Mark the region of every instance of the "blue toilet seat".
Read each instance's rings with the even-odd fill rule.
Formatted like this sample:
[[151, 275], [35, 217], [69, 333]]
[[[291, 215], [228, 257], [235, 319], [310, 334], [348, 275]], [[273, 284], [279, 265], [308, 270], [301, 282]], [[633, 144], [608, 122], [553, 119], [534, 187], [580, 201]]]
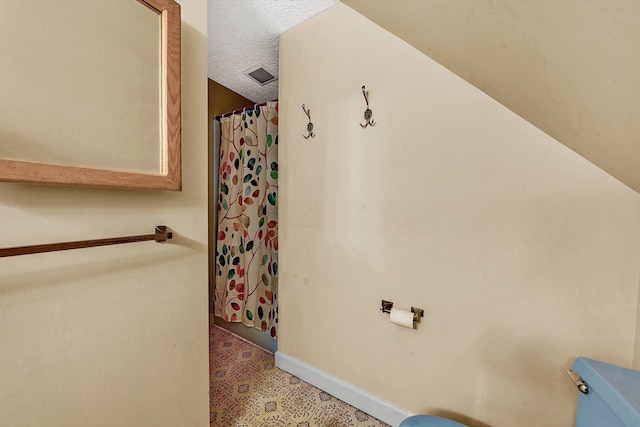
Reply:
[[417, 416], [412, 416], [406, 419], [401, 423], [399, 427], [467, 427], [467, 426], [451, 420], [435, 416], [423, 415], [415, 415]]

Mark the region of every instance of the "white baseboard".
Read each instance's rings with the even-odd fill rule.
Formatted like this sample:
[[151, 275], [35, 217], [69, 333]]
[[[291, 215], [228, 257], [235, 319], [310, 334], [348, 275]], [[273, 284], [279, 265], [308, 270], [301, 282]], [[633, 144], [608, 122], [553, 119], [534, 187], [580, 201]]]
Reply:
[[411, 415], [408, 411], [367, 392], [308, 364], [284, 353], [278, 350], [275, 354], [275, 365], [280, 368], [349, 404], [374, 417], [394, 427], [397, 427], [403, 420]]

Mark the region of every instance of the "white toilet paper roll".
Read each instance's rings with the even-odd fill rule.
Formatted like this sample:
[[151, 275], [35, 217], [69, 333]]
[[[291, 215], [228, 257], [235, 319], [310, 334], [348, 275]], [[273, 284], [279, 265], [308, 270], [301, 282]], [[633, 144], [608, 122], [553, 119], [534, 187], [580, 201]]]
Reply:
[[390, 321], [401, 326], [413, 329], [414, 325], [413, 318], [414, 316], [412, 312], [398, 309], [392, 308], [390, 312]]

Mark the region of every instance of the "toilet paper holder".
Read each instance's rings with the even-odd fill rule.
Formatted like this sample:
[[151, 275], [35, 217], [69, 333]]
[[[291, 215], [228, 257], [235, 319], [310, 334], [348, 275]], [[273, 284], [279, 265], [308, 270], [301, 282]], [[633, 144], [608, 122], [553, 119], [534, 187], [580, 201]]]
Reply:
[[[421, 317], [424, 317], [424, 310], [419, 308], [413, 307], [412, 306], [410, 311], [413, 313], [413, 319], [414, 323], [419, 322]], [[382, 300], [380, 310], [384, 313], [390, 313], [392, 308], [393, 308], [393, 302]]]

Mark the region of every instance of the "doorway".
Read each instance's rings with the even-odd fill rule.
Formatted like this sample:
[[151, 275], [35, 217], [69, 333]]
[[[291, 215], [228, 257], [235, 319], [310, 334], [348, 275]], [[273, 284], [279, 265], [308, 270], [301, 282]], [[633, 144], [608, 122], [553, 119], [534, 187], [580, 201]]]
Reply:
[[[249, 101], [214, 82], [209, 80], [210, 147], [209, 152], [209, 218], [210, 322], [215, 324], [271, 352], [277, 351], [276, 327], [277, 321], [276, 279], [277, 253], [277, 218], [266, 220], [268, 215], [273, 215], [277, 193], [277, 158], [265, 158], [267, 142], [262, 141], [263, 147], [260, 151], [257, 146], [256, 129], [250, 129], [253, 133], [242, 138], [243, 150], [239, 145], [242, 135], [236, 133], [241, 126], [250, 127], [252, 121], [263, 120], [266, 114], [270, 114], [276, 126], [269, 124], [269, 145], [277, 156], [277, 105], [259, 106], [254, 105], [246, 106]], [[226, 124], [225, 148], [222, 152], [225, 171], [241, 174], [232, 181], [226, 173], [220, 174], [221, 118]], [[237, 111], [222, 109], [230, 104], [234, 106], [245, 105]], [[236, 242], [228, 240], [235, 234], [240, 239], [244, 231], [244, 238]], [[266, 172], [268, 177], [258, 179], [258, 172]], [[230, 146], [229, 138], [236, 139], [235, 146]], [[245, 206], [236, 196], [242, 193]], [[248, 280], [249, 269], [256, 279]], [[263, 156], [249, 158], [259, 151]], [[234, 129], [236, 134], [229, 136], [230, 129]], [[234, 164], [229, 167], [230, 153]], [[233, 111], [233, 125], [229, 125]], [[257, 206], [261, 206], [260, 212], [255, 211]], [[240, 156], [244, 162], [238, 162]]]

